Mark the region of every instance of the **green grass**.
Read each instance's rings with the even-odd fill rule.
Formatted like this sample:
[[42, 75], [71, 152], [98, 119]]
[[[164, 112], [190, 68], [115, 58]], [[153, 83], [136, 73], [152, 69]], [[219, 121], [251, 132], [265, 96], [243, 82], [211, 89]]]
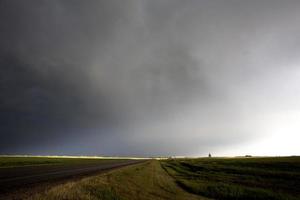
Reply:
[[274, 200], [293, 200], [300, 199], [300, 157], [269, 157], [265, 158], [213, 158], [191, 159], [174, 159], [161, 162], [164, 169], [176, 180], [177, 184], [187, 191], [196, 194], [212, 198], [229, 200], [233, 199], [237, 200], [241, 199], [248, 200], [261, 200], [265, 199]]
[[26, 157], [20, 156], [21, 157], [13, 156], [1, 156], [0, 159], [0, 168], [14, 167], [33, 166], [43, 165], [64, 164], [64, 165], [71, 164], [90, 164], [104, 162], [117, 162], [122, 160], [120, 159], [112, 159], [98, 158], [100, 159], [94, 158], [79, 158], [81, 157], [76, 158], [56, 157], [48, 157], [44, 156], [38, 157], [37, 156], [31, 157], [30, 156]]

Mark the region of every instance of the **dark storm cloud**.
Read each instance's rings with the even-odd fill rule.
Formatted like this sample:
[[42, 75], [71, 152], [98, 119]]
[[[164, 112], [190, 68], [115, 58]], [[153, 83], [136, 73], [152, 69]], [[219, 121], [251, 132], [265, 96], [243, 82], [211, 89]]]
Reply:
[[[107, 97], [100, 91], [90, 91], [90, 82], [86, 70], [88, 70], [87, 61], [92, 54], [93, 42], [97, 41], [105, 43], [105, 38], [110, 34], [106, 30], [110, 31], [110, 17], [106, 10], [111, 6], [107, 4], [103, 5], [97, 2], [98, 12], [92, 12], [98, 16], [88, 15], [95, 6], [95, 2], [86, 6], [78, 1], [73, 3], [40, 1], [24, 2], [17, 1], [13, 2], [3, 1], [1, 5], [1, 97], [2, 143], [1, 147], [4, 153], [8, 147], [8, 153], [20, 146], [43, 145], [50, 140], [61, 140], [78, 135], [71, 127], [82, 128], [98, 125], [107, 126], [112, 119], [112, 110], [109, 106]], [[101, 30], [95, 32], [94, 27], [98, 27], [95, 22], [102, 26]], [[105, 11], [101, 13], [101, 8]], [[97, 17], [97, 21], [92, 20]]]
[[299, 3], [295, 1], [164, 1], [141, 0], [123, 1], [46, 1], [42, 0], [18, 1], [7, 1], [0, 1], [0, 115], [1, 131], [0, 153], [78, 154], [143, 155], [153, 155], [172, 154], [194, 155], [222, 149], [231, 146], [267, 137], [265, 120], [269, 123], [275, 120], [274, 115], [286, 115], [287, 109], [297, 111], [299, 107], [297, 92], [299, 39]]

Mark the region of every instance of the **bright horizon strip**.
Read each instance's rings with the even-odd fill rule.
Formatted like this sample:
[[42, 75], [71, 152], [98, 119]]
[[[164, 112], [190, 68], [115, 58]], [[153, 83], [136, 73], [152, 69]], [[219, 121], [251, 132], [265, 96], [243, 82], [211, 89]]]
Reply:
[[264, 125], [260, 129], [258, 134], [265, 135], [262, 138], [252, 141], [229, 147], [225, 149], [216, 151], [215, 154], [221, 156], [233, 156], [242, 155], [265, 156], [287, 156], [300, 155], [300, 148], [299, 144], [300, 138], [300, 125], [299, 121], [300, 117], [300, 111], [289, 111], [268, 116]]

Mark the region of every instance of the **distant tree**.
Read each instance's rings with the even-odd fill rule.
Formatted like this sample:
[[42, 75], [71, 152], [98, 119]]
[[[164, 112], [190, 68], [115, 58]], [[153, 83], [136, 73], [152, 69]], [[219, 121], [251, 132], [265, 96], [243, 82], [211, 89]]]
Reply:
[[208, 155], [209, 158], [212, 157], [210, 152]]

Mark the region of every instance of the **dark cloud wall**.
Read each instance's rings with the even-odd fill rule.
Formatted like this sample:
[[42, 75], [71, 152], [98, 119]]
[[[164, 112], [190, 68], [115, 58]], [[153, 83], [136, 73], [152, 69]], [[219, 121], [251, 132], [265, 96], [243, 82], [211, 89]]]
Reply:
[[[299, 37], [299, 1], [192, 1], [154, 1], [150, 0], [110, 1], [46, 1], [42, 0], [17, 1], [2, 0], [0, 6], [0, 154], [89, 154], [126, 155], [202, 155], [209, 151], [218, 153], [240, 145], [246, 146], [272, 136], [282, 137], [280, 132], [273, 133], [272, 125], [284, 116], [288, 119], [297, 117], [300, 108], [298, 91]], [[299, 129], [293, 122], [283, 124], [279, 127], [295, 127], [287, 134], [294, 140]], [[245, 153], [240, 146], [236, 153]], [[292, 151], [277, 151], [283, 155]], [[300, 149], [293, 149], [294, 153], [300, 153]], [[255, 153], [270, 153], [263, 150]], [[289, 145], [291, 141], [287, 140], [285, 145]]]

